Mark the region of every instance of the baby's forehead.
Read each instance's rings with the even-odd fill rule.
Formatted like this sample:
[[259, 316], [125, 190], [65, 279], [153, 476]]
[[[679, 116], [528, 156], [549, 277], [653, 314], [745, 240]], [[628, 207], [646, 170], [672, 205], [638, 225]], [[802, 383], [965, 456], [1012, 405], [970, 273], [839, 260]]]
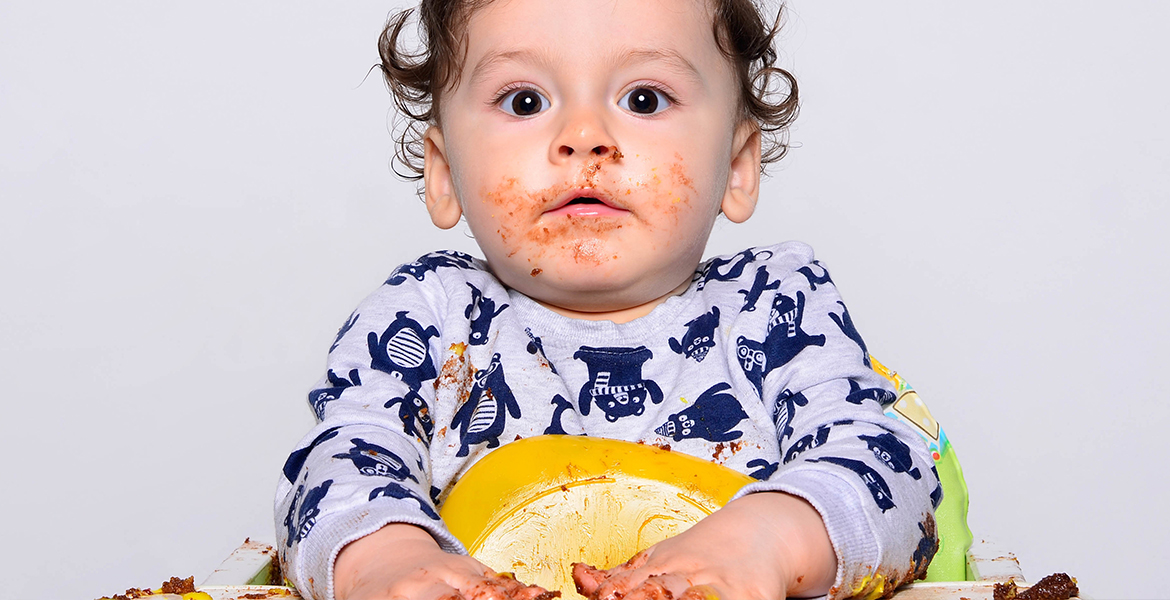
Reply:
[[722, 67], [728, 58], [719, 47], [713, 25], [715, 18], [707, 0], [607, 0], [600, 2], [577, 0], [496, 0], [476, 5], [467, 17], [457, 64], [459, 79], [478, 79], [495, 68], [511, 63], [531, 67], [548, 67], [572, 61], [591, 68], [619, 68], [639, 63], [654, 63], [670, 70], [696, 74], [706, 67]]

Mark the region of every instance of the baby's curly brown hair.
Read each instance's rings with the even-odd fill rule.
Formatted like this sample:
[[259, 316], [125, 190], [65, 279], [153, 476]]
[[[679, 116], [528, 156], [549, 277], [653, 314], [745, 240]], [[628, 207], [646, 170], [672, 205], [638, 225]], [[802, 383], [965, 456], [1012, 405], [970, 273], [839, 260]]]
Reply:
[[[423, 177], [423, 135], [427, 127], [439, 124], [441, 92], [457, 86], [465, 53], [465, 31], [470, 15], [493, 0], [421, 0], [418, 10], [418, 32], [423, 48], [415, 50], [402, 48], [402, 37], [415, 10], [407, 8], [391, 14], [379, 39], [380, 68], [398, 109], [407, 120], [397, 135], [394, 171], [407, 180], [417, 180]], [[788, 151], [787, 130], [799, 111], [798, 82], [791, 73], [774, 65], [778, 57], [774, 44], [783, 14], [782, 3], [773, 22], [770, 26], [761, 17], [761, 8], [755, 0], [707, 0], [714, 8], [713, 34], [720, 50], [733, 65], [740, 87], [740, 118], [754, 120], [762, 134], [762, 166], [780, 160]]]

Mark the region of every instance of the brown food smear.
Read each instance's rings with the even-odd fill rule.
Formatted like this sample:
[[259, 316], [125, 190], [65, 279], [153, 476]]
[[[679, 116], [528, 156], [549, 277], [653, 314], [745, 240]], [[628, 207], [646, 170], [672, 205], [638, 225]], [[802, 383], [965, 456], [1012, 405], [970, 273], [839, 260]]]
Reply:
[[474, 378], [474, 368], [464, 355], [467, 345], [461, 342], [453, 345], [449, 348], [451, 353], [444, 362], [439, 375], [434, 384], [436, 391], [440, 389], [451, 389], [455, 395], [457, 402], [457, 406], [461, 406], [469, 397]]
[[1067, 600], [1079, 594], [1076, 580], [1065, 573], [1055, 573], [1041, 579], [1040, 581], [1023, 591], [1019, 591], [1014, 581], [1010, 581], [1006, 584], [995, 583], [993, 594], [994, 600]]
[[[534, 256], [545, 256], [550, 248], [557, 248], [570, 253], [576, 263], [600, 264], [619, 256], [601, 254], [603, 246], [598, 240], [621, 228], [624, 217], [595, 217], [575, 218], [569, 216], [563, 219], [555, 219], [555, 223], [527, 226], [522, 223], [515, 226], [502, 222], [496, 232], [504, 244], [512, 243], [506, 256], [514, 256], [524, 244], [532, 249]], [[605, 163], [621, 159], [625, 155], [615, 150], [611, 155], [584, 163], [577, 181], [559, 183], [540, 190], [524, 190], [517, 177], [505, 177], [495, 189], [481, 191], [482, 201], [512, 216], [518, 211], [525, 215], [549, 205], [566, 192], [578, 187], [598, 188], [597, 179]], [[687, 175], [680, 154], [675, 153], [675, 161], [669, 168], [671, 181], [667, 183], [654, 174], [649, 182], [630, 180], [632, 187], [615, 187], [609, 190], [615, 199], [632, 195], [635, 188], [643, 188], [648, 196], [645, 201], [655, 212], [676, 217], [695, 192], [692, 179]]]
[[177, 577], [172, 577], [161, 585], [161, 592], [165, 594], [175, 594], [182, 595], [182, 594], [195, 592], [194, 577], [192, 576], [184, 579]]

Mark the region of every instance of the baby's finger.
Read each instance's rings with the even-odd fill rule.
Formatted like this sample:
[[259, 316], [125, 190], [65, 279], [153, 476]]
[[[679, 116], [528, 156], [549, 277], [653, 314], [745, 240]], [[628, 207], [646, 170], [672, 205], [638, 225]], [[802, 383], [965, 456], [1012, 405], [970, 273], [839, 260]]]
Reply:
[[646, 564], [655, 548], [651, 547], [636, 554], [624, 563], [608, 570], [607, 572], [610, 576], [621, 573], [639, 568]]
[[625, 598], [627, 600], [672, 600], [673, 594], [668, 588], [667, 582], [663, 577], [655, 576], [647, 579], [640, 585], [631, 591]]
[[466, 600], [459, 590], [441, 581], [438, 581], [430, 585], [425, 586], [413, 593], [411, 593], [409, 597], [421, 600]]
[[687, 588], [678, 600], [720, 600], [721, 596], [715, 588], [709, 585], [701, 584]]
[[608, 573], [587, 564], [578, 562], [572, 564], [572, 575], [578, 593], [586, 597], [591, 597], [597, 589], [608, 577]]
[[588, 597], [592, 600], [620, 600], [643, 583], [647, 577], [646, 573], [639, 571], [627, 571], [615, 573], [611, 570], [605, 579]]

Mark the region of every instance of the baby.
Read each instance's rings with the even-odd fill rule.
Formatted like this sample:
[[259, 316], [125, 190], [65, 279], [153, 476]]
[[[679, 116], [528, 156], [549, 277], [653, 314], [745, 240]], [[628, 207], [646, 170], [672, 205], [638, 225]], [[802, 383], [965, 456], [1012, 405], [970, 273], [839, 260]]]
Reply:
[[717, 462], [757, 479], [713, 515], [606, 572], [579, 565], [574, 576], [583, 595], [601, 599], [843, 597], [881, 593], [923, 575], [937, 545], [932, 509], [942, 495], [931, 459], [916, 433], [882, 414], [893, 397], [890, 385], [871, 369], [867, 351], [827, 272], [806, 245], [790, 242], [700, 262], [710, 231], [720, 214], [737, 224], [751, 217], [758, 199], [761, 165], [784, 154], [783, 132], [796, 113], [796, 82], [774, 64], [773, 34], [751, 0], [424, 0], [418, 12], [426, 50], [412, 53], [400, 39], [412, 11], [392, 16], [380, 43], [384, 72], [400, 108], [416, 122], [404, 136], [398, 157], [423, 178], [426, 207], [433, 224], [446, 230], [465, 220], [485, 260], [450, 251], [432, 253], [399, 268], [347, 319], [330, 351], [327, 374], [309, 398], [319, 422], [288, 459], [277, 495], [276, 517], [283, 570], [305, 594], [322, 599], [538, 598], [550, 593], [503, 577], [470, 557], [436, 512], [452, 486], [472, 464], [503, 443], [544, 434], [588, 435], [658, 445]]

